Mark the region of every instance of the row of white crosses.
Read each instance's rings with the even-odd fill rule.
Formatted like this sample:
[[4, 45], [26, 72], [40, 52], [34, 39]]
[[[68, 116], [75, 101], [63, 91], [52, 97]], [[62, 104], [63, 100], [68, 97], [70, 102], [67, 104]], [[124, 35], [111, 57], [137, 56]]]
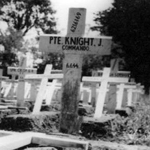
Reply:
[[[129, 76], [130, 72], [123, 72], [119, 71], [116, 73], [110, 73], [110, 78], [112, 79], [108, 82], [116, 82], [117, 84], [126, 82], [129, 85], [121, 84], [117, 86], [119, 89], [117, 96], [117, 105], [116, 109], [121, 109], [122, 100], [124, 88], [129, 88], [129, 92], [130, 91], [134, 89], [136, 88], [136, 85], [133, 83], [128, 83]], [[44, 78], [50, 79], [54, 79], [50, 85], [49, 87], [49, 91], [47, 97], [50, 97], [48, 98], [50, 99], [46, 100], [46, 104], [49, 105], [51, 101], [55, 88], [56, 90], [57, 80], [55, 79], [62, 79], [63, 77], [63, 75], [61, 74], [52, 74], [51, 75], [52, 71], [47, 74], [43, 75], [36, 74], [34, 75], [26, 75], [26, 80], [42, 80], [42, 77], [44, 81], [45, 80]], [[37, 99], [38, 103], [36, 103], [35, 108], [37, 109], [34, 109], [33, 113], [35, 113], [39, 112], [41, 107], [42, 101], [42, 100], [46, 86], [46, 83], [44, 87], [43, 84], [41, 84], [42, 90], [39, 90], [40, 95], [42, 95], [41, 99], [40, 96], [37, 96]], [[88, 91], [90, 95], [89, 94], [89, 99], [88, 101], [90, 104], [91, 100], [91, 90], [82, 86], [83, 83], [81, 83], [81, 89], [82, 87], [81, 93], [84, 90]], [[130, 106], [132, 94], [131, 91], [129, 95], [128, 93], [129, 100], [128, 101], [128, 106]], [[97, 76], [101, 76], [103, 73], [103, 71], [97, 71]], [[51, 70], [47, 68], [52, 68], [52, 66], [48, 66], [48, 64], [45, 70]], [[81, 96], [81, 100], [83, 96], [83, 94], [82, 93]], [[59, 85], [59, 89], [61, 87], [60, 83]], [[57, 71], [54, 70], [53, 72], [57, 72]], [[63, 71], [58, 71], [58, 72], [62, 72]], [[95, 75], [95, 72], [92, 74]]]
[[[61, 79], [63, 78], [63, 74], [51, 74], [51, 72], [48, 72], [48, 74], [38, 75], [40, 74], [32, 75], [26, 75], [26, 80], [36, 80], [55, 79], [47, 87], [47, 80], [44, 85], [41, 81], [40, 87], [41, 91], [40, 89], [37, 97], [36, 95], [36, 100], [35, 107], [33, 111], [33, 113], [35, 113], [39, 112], [41, 107], [44, 94], [46, 90], [44, 89], [49, 88], [48, 95], [46, 96], [50, 98], [46, 100], [46, 104], [49, 105], [50, 105], [51, 100], [57, 85], [58, 85], [57, 80], [57, 79]], [[131, 82], [130, 85], [129, 85], [119, 84], [121, 83], [128, 83], [129, 77], [129, 72], [124, 72], [126, 73], [125, 76], [127, 78], [123, 78], [122, 76], [122, 72], [119, 72], [117, 76], [121, 76], [120, 78], [112, 77], [112, 75], [117, 75], [111, 73], [110, 78], [111, 79], [107, 81], [110, 82], [114, 82], [121, 85], [118, 85], [119, 90], [117, 95], [118, 95], [117, 101], [118, 99], [117, 105], [117, 109], [121, 109], [121, 107], [123, 92], [123, 88], [132, 88], [136, 88], [136, 85], [132, 85], [134, 86], [132, 87]], [[81, 93], [84, 91], [82, 90], [86, 90], [90, 93], [88, 102], [90, 103], [91, 101], [91, 89], [87, 88], [82, 86], [83, 83], [81, 83]], [[47, 65], [45, 72], [50, 70], [49, 67], [52, 68], [52, 66], [51, 65]], [[100, 80], [98, 81], [94, 76], [94, 82], [102, 82], [101, 79], [100, 78], [102, 77], [98, 77]], [[87, 77], [91, 80], [88, 80], [88, 82], [93, 82], [93, 77]], [[59, 84], [59, 88], [61, 88], [61, 84]], [[86, 78], [86, 77], [83, 77], [83, 81]], [[81, 100], [83, 95], [81, 94]], [[105, 92], [105, 96], [106, 94], [107, 92]], [[100, 91], [101, 90], [97, 91], [100, 92]], [[105, 90], [107, 91], [107, 89]], [[120, 92], [121, 90], [122, 92]]]
[[[47, 73], [51, 70], [52, 66], [53, 65], [47, 65], [45, 69], [45, 73], [43, 75], [39, 74], [34, 74], [36, 73], [36, 69], [34, 68], [25, 68], [20, 66], [18, 67], [8, 67], [8, 74], [10, 74], [12, 75], [12, 79], [7, 78], [9, 77], [3, 77], [1, 74], [0, 81], [0, 85], [2, 88], [2, 81], [8, 82], [9, 84], [5, 90], [5, 94], [10, 94], [10, 100], [3, 100], [6, 102], [11, 102], [15, 101], [16, 103], [16, 100], [13, 100], [14, 94], [14, 86], [13, 84], [15, 83], [16, 90], [17, 96], [17, 102], [18, 106], [24, 106], [25, 99], [25, 95], [28, 95], [28, 92], [30, 92], [30, 100], [33, 101], [40, 101], [37, 99], [41, 98], [40, 103], [41, 102], [44, 94], [43, 93], [46, 89], [47, 81], [46, 79], [56, 79], [57, 77], [62, 79], [63, 77], [62, 73], [60, 76], [62, 77], [59, 77], [59, 74], [60, 70], [54, 70], [51, 72], [55, 72], [58, 74], [52, 74], [54, 75]], [[48, 93], [47, 97], [49, 97], [49, 99], [51, 99], [49, 96], [51, 95], [52, 98], [53, 91], [56, 88], [53, 88], [55, 85], [56, 80], [53, 80], [51, 88], [49, 92]], [[32, 87], [32, 85], [35, 81], [36, 80], [38, 81], [38, 85], [41, 81], [39, 92]], [[29, 81], [27, 80], [32, 80], [31, 87], [27, 86], [26, 81]], [[46, 105], [51, 104], [49, 103], [51, 102], [47, 101]], [[18, 76], [18, 80], [15, 80], [16, 76]], [[22, 60], [26, 61], [26, 58]], [[0, 70], [1, 71], [0, 73], [2, 74], [2, 70]], [[38, 93], [38, 97], [36, 94]], [[39, 95], [43, 95], [41, 97]], [[37, 105], [38, 104], [34, 105], [37, 106]], [[36, 108], [35, 110], [37, 110]], [[45, 83], [44, 81], [45, 80]], [[46, 84], [43, 84], [44, 83]]]
[[[30, 75], [30, 74], [25, 76], [25, 80], [31, 82], [32, 80], [31, 87], [31, 92], [33, 91], [34, 91], [34, 95], [32, 97], [32, 92], [30, 96], [31, 99], [29, 100], [34, 101], [35, 98], [35, 105], [33, 110], [33, 114], [39, 113], [42, 105], [42, 102], [44, 98], [44, 94], [47, 98], [46, 99], [45, 105], [50, 105], [54, 94], [55, 90], [61, 89], [62, 87], [62, 82], [58, 82], [58, 80], [62, 80], [63, 79], [63, 75], [61, 70], [57, 71], [58, 70], [52, 70], [52, 65], [46, 65], [45, 71], [44, 74], [38, 74]], [[35, 85], [35, 83], [36, 81], [38, 85], [40, 80], [40, 82], [39, 91], [37, 95], [35, 93], [37, 93], [37, 88], [35, 86], [33, 88], [32, 84]], [[80, 90], [82, 94], [83, 90], [87, 90], [91, 93], [92, 92], [88, 89], [83, 87], [81, 82], [81, 88]], [[53, 81], [50, 83], [48, 83], [48, 79], [50, 79]], [[89, 96], [89, 100], [90, 102], [90, 98]], [[46, 95], [45, 94], [46, 91]], [[43, 82], [44, 81], [46, 82]]]
[[[50, 75], [50, 73], [43, 75], [33, 75], [33, 73], [34, 71], [30, 68], [28, 72], [31, 73], [32, 73], [32, 75], [27, 75], [26, 79], [27, 78], [33, 80], [42, 79], [42, 81], [46, 79], [45, 78], [49, 79], [53, 79], [55, 78], [52, 83], [50, 89], [49, 96], [48, 96], [51, 101], [52, 97], [52, 96], [54, 92], [56, 83], [58, 81], [55, 79], [59, 78], [63, 78], [63, 74], [59, 75], [60, 74], [54, 75], [56, 74]], [[132, 105], [131, 104], [132, 94], [134, 88], [135, 91], [136, 86], [134, 83], [132, 86], [130, 82], [130, 85], [121, 84], [117, 86], [119, 88], [117, 96], [117, 105], [116, 109], [121, 109], [121, 106], [123, 94], [124, 88], [129, 88], [128, 101], [128, 106]], [[35, 107], [33, 113], [39, 112], [40, 110], [41, 105], [43, 96], [44, 94], [45, 88], [46, 90], [46, 85], [47, 81], [46, 80], [44, 85], [41, 81], [41, 84], [40, 89], [42, 89], [43, 90], [39, 90], [39, 93], [36, 99], [36, 102]], [[8, 72], [13, 74], [17, 72], [18, 72], [17, 74], [19, 75], [21, 71], [20, 68], [19, 69], [20, 71], [17, 71], [18, 68], [14, 68], [10, 67]], [[122, 79], [122, 73], [124, 73], [124, 75], [123, 76], [128, 77], [129, 77], [129, 72], [123, 72], [119, 71], [117, 74], [117, 76], [121, 76]], [[96, 71], [98, 72], [93, 72], [93, 76], [100, 76], [104, 73], [101, 71]], [[47, 66], [45, 70], [46, 73], [48, 71], [46, 70], [51, 70], [52, 66]], [[87, 90], [90, 94], [91, 95], [91, 90], [87, 88], [82, 88], [82, 90]], [[111, 80], [108, 82], [117, 82], [114, 80], [117, 80], [117, 78], [114, 79], [112, 78], [111, 77], [112, 81]], [[110, 77], [114, 76], [116, 75], [115, 73], [110, 73]], [[91, 102], [91, 97], [90, 95], [89, 98], [88, 102]], [[46, 104], [49, 105], [50, 103], [50, 101], [46, 101]], [[36, 93], [32, 91], [32, 87], [31, 89], [31, 93], [32, 94]], [[97, 80], [95, 77], [95, 81], [97, 82]], [[128, 79], [127, 77], [124, 82], [126, 82], [126, 79]], [[24, 72], [26, 72], [27, 68]], [[32, 99], [32, 95], [31, 95], [31, 99]], [[59, 72], [61, 72], [62, 71], [58, 71]], [[92, 78], [91, 82], [93, 80]], [[119, 83], [120, 81], [117, 81]], [[22, 99], [24, 99], [23, 96]], [[57, 72], [57, 70], [55, 71], [56, 72]], [[19, 91], [21, 90], [20, 88]], [[121, 79], [121, 83], [122, 81]], [[84, 78], [85, 80], [85, 77]], [[24, 82], [24, 79], [23, 80]]]
[[119, 89], [117, 92], [117, 100], [116, 109], [122, 109], [122, 104], [124, 89], [128, 89], [128, 101], [127, 105], [130, 106], [132, 106], [132, 98], [133, 90], [137, 91], [136, 90], [137, 86], [136, 83], [129, 82], [129, 72], [120, 71], [116, 72], [111, 72], [111, 69], [109, 68], [104, 68], [104, 70], [102, 71], [93, 72], [94, 77], [83, 77], [82, 81], [85, 82], [97, 83], [101, 83], [101, 86], [99, 87], [97, 100], [95, 114], [94, 113], [94, 118], [96, 118], [96, 119], [101, 117], [103, 112], [104, 102], [105, 102], [106, 94], [108, 90], [108, 83], [113, 83], [117, 84], [117, 88]]
[[[133, 99], [135, 99], [134, 101], [138, 100], [140, 95], [144, 93], [143, 90], [144, 87], [140, 85], [135, 83], [134, 79], [130, 78], [130, 83], [126, 83], [126, 84], [123, 83], [119, 85], [117, 85], [117, 87], [119, 90], [117, 92], [117, 104], [116, 109], [120, 110], [121, 108], [123, 97], [123, 93], [126, 88], [127, 90], [127, 106], [133, 106], [132, 101], [133, 103]], [[125, 77], [129, 78], [130, 76], [130, 72], [128, 71], [118, 71], [119, 69], [119, 62], [123, 60], [120, 58], [116, 58], [111, 60], [111, 66], [112, 74], [114, 73], [118, 76], [122, 77], [126, 78]], [[133, 98], [133, 93], [137, 94], [136, 95], [136, 97], [134, 96]], [[102, 71], [98, 71], [97, 74], [101, 72]]]
[[[26, 80], [28, 79], [33, 80], [40, 80], [38, 79], [42, 80], [42, 78], [48, 77], [49, 79], [53, 79], [55, 78], [49, 87], [49, 89], [47, 97], [49, 97], [49, 98], [46, 102], [47, 105], [49, 105], [51, 101], [55, 88], [56, 89], [55, 85], [56, 87], [56, 82], [57, 82], [56, 78], [57, 78], [55, 74], [51, 75], [50, 74], [46, 76], [47, 75], [40, 75], [34, 74], [36, 75], [26, 75], [25, 81]], [[132, 88], [136, 88], [136, 85], [131, 85], [131, 82], [130, 85], [126, 85], [122, 84], [118, 85], [119, 90], [117, 96], [118, 94], [118, 98], [117, 109], [121, 109], [122, 98], [123, 94], [123, 89], [125, 88], [129, 88], [130, 91], [134, 89]], [[82, 88], [81, 92], [83, 92], [83, 90], [87, 90], [88, 91], [90, 95], [89, 94], [89, 99], [88, 101], [90, 104], [91, 100], [91, 89], [83, 87], [80, 88]], [[41, 99], [42, 100], [44, 93], [41, 91], [45, 91], [45, 88], [47, 87], [43, 87], [43, 84], [41, 84], [42, 90], [41, 90], [38, 92], [42, 94], [38, 94], [43, 96], [40, 98], [41, 103], [42, 102]], [[130, 99], [128, 104], [128, 106], [132, 105], [130, 104], [131, 102], [132, 92], [131, 91], [129, 95]], [[41, 104], [37, 105], [38, 104], [34, 105], [37, 106], [34, 108], [37, 108], [38, 105], [38, 112], [40, 110]], [[57, 77], [62, 79], [63, 75], [60, 75]], [[39, 102], [39, 96], [37, 96], [37, 100], [35, 100]], [[48, 67], [50, 65], [48, 65], [45, 70], [49, 70]], [[100, 74], [98, 75], [102, 75], [102, 71], [99, 71]], [[31, 87], [31, 95], [33, 91]], [[59, 85], [59, 89], [61, 87], [60, 83]], [[82, 85], [84, 83], [81, 83], [81, 87]], [[33, 110], [36, 110], [37, 113], [37, 109], [35, 109]], [[82, 94], [81, 98], [83, 96]], [[35, 111], [32, 112], [35, 113]], [[115, 79], [117, 79], [116, 77]]]
[[[29, 79], [33, 81], [34, 80], [45, 80], [45, 84], [44, 84], [41, 82], [40, 88], [38, 96], [36, 96], [36, 101], [33, 113], [35, 113], [39, 112], [42, 104], [42, 101], [45, 89], [47, 88], [47, 81], [44, 79], [54, 79], [49, 87], [48, 96], [47, 94], [48, 100], [46, 102], [47, 105], [49, 105], [51, 101], [55, 88], [56, 90], [56, 86], [57, 80], [55, 79], [62, 79], [63, 77], [63, 75], [61, 74], [51, 74], [48, 72], [48, 74], [41, 75], [37, 74], [32, 74], [26, 75], [25, 80], [29, 80]], [[122, 101], [123, 93], [124, 88], [129, 88], [130, 94], [128, 94], [129, 98], [128, 102], [128, 106], [132, 105], [131, 104], [132, 95], [131, 88], [132, 90], [136, 88], [136, 85], [131, 85], [131, 82], [130, 85], [121, 84], [117, 86], [119, 89], [117, 96], [117, 105], [116, 109], [121, 109], [121, 105]], [[125, 76], [125, 83], [129, 76], [129, 72], [121, 72], [121, 71], [116, 74], [117, 73], [110, 73], [110, 78], [111, 76], [112, 81], [110, 80], [109, 82], [116, 82], [117, 78], [116, 77], [112, 78], [112, 76], [121, 76], [121, 83], [123, 79], [124, 80], [123, 76]], [[88, 102], [90, 103], [91, 101], [91, 89], [83, 87], [82, 84], [84, 83], [81, 83], [81, 92], [83, 92], [83, 90], [86, 90], [90, 93]], [[96, 72], [93, 73], [93, 75], [100, 76], [102, 76], [103, 72], [104, 71], [97, 71], [98, 74], [95, 74]], [[50, 70], [52, 67], [52, 65], [47, 65], [46, 69], [45, 67], [45, 72], [46, 72]], [[34, 93], [31, 87], [31, 100], [33, 99], [32, 95], [33, 93], [35, 98], [35, 90]], [[92, 80], [88, 80], [91, 82], [93, 80], [92, 78], [94, 77], [90, 77]], [[59, 85], [59, 89], [61, 87], [60, 83]], [[94, 82], [97, 81], [96, 77]], [[118, 85], [120, 81], [117, 81]], [[54, 72], [57, 72], [57, 69], [56, 71], [52, 71]], [[83, 94], [82, 96], [81, 94], [81, 100], [82, 98]], [[62, 71], [58, 71], [59, 72], [61, 72]], [[13, 67], [12, 69], [14, 69]], [[122, 74], [123, 73], [125, 74]], [[84, 78], [85, 80], [85, 77]]]

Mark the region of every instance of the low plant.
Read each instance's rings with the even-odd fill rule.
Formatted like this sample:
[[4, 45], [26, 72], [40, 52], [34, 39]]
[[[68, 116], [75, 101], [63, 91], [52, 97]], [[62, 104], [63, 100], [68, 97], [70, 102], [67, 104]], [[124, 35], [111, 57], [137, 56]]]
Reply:
[[109, 134], [112, 137], [116, 140], [122, 142], [126, 142], [124, 143], [131, 144], [150, 145], [150, 102], [148, 98], [147, 97], [143, 97], [137, 102], [135, 111], [129, 116], [127, 117], [122, 117], [118, 115], [114, 120], [110, 121], [109, 127], [108, 125], [107, 128], [108, 128], [107, 130]]

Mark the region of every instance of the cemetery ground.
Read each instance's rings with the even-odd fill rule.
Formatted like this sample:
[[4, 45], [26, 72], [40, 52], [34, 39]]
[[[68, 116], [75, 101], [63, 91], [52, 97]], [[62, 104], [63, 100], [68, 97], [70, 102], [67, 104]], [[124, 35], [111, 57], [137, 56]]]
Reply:
[[[30, 102], [26, 102], [26, 110], [18, 109], [11, 109], [11, 111], [7, 111], [3, 110], [0, 115], [0, 129], [10, 131], [22, 133], [27, 132], [34, 132], [45, 133], [48, 135], [54, 136], [62, 138], [77, 139], [82, 141], [88, 141], [90, 144], [88, 148], [93, 150], [97, 149], [102, 150], [148, 150], [150, 145], [150, 106], [149, 97], [143, 96], [137, 103], [132, 112], [127, 112], [129, 116], [121, 116], [117, 114], [115, 115], [103, 115], [100, 120], [93, 120], [92, 118], [94, 111], [92, 107], [82, 107], [79, 103], [79, 110], [78, 112], [82, 119], [80, 120], [81, 122], [79, 133], [75, 135], [64, 134], [59, 132], [60, 106], [60, 100], [53, 99], [53, 100], [50, 106], [44, 105], [44, 101], [40, 113], [36, 114], [31, 114], [33, 109], [34, 103]], [[28, 146], [22, 147], [18, 150], [28, 149], [28, 150], [36, 148], [36, 149], [41, 148], [45, 149], [42, 144], [32, 144]], [[5, 136], [5, 133], [0, 133], [0, 137]], [[56, 147], [52, 149], [62, 149], [57, 147]], [[49, 144], [46, 149], [50, 149]]]

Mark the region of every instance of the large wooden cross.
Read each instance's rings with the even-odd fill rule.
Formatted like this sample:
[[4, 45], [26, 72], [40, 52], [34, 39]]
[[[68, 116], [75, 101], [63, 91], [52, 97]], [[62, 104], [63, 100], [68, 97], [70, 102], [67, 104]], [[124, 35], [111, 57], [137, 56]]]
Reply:
[[111, 43], [111, 37], [95, 38], [87, 38], [83, 37], [84, 32], [85, 28], [85, 23], [86, 9], [84, 8], [70, 8], [69, 11], [68, 28], [67, 32], [67, 36], [63, 37], [57, 36], [59, 35], [53, 36], [55, 35], [40, 36], [40, 42], [39, 49], [46, 52], [64, 53], [65, 57], [63, 61], [63, 72], [64, 76], [63, 81], [62, 96], [61, 107], [60, 128], [60, 132], [67, 133], [77, 133], [78, 131], [77, 126], [78, 128], [78, 118], [79, 120], [78, 111], [78, 104], [79, 98], [80, 84], [82, 68], [82, 60], [83, 54], [89, 55], [88, 54], [110, 55]]

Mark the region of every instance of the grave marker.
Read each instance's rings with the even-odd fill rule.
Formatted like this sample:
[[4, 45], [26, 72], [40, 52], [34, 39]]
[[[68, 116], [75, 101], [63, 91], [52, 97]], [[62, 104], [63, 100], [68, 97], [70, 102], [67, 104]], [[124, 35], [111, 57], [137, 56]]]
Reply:
[[[39, 113], [42, 103], [42, 98], [44, 94], [48, 80], [48, 78], [44, 77], [41, 82], [40, 85], [39, 90], [35, 103], [33, 111], [33, 114], [38, 113]], [[51, 71], [52, 67], [52, 65], [46, 65], [45, 72], [44, 70], [44, 75], [49, 75]]]
[[99, 89], [97, 101], [96, 106], [95, 115], [94, 113], [94, 118], [97, 119], [101, 117], [102, 116], [103, 108], [104, 104], [107, 91], [108, 82], [110, 83], [114, 83], [118, 84], [123, 83], [128, 83], [129, 78], [125, 78], [127, 77], [123, 78], [122, 76], [120, 77], [112, 76], [110, 71], [112, 70], [109, 68], [104, 68], [104, 70], [102, 76], [96, 77], [83, 77], [82, 80], [84, 82], [90, 82], [101, 83], [101, 85]]
[[[63, 74], [50, 74], [52, 69], [52, 65], [46, 65], [46, 67], [43, 75], [38, 74], [33, 76], [34, 75], [27, 75], [26, 78], [27, 80], [27, 78], [30, 79], [28, 78], [32, 79], [32, 78], [34, 79], [41, 80], [41, 81], [38, 94], [37, 95], [33, 111], [33, 114], [39, 113], [41, 108], [43, 98], [46, 88], [48, 81], [48, 79], [61, 79], [63, 78]], [[52, 92], [54, 91], [49, 91]]]
[[24, 56], [22, 56], [20, 60], [20, 63], [18, 68], [16, 67], [8, 67], [8, 74], [17, 75], [18, 75], [18, 80], [17, 95], [17, 105], [19, 106], [23, 106], [24, 104], [24, 98], [25, 86], [25, 82], [24, 78], [26, 74], [35, 74], [37, 70], [38, 69], [32, 68], [26, 68], [26, 57]]
[[137, 83], [137, 88], [136, 89], [132, 89], [132, 94], [133, 104], [136, 104], [137, 102], [140, 98], [140, 95], [141, 97], [144, 93], [144, 86], [138, 85]]
[[[30, 93], [30, 97], [31, 95], [30, 99], [32, 100], [36, 99], [37, 101], [38, 97], [37, 99], [38, 96], [36, 96], [37, 91], [35, 85], [38, 82], [40, 82], [40, 86], [43, 86], [42, 90], [41, 92], [39, 88], [39, 92], [40, 92], [42, 93], [38, 95], [42, 95], [43, 93], [43, 96], [40, 98], [39, 98], [38, 103], [35, 103], [36, 107], [35, 106], [36, 110], [35, 109], [33, 113], [37, 113], [40, 112], [41, 107], [43, 98], [44, 94], [45, 90], [46, 92], [46, 88], [48, 81], [48, 79], [61, 79], [63, 78], [63, 74], [59, 74], [60, 71], [57, 72], [57, 70], [55, 75], [54, 72], [56, 71], [51, 70], [52, 66], [53, 65], [46, 65], [45, 72], [45, 74], [37, 74], [31, 75], [29, 74], [25, 76], [25, 80], [31, 82], [32, 80], [31, 87], [31, 92], [33, 91], [34, 93]], [[53, 85], [49, 88], [51, 89], [49, 92], [49, 96], [51, 97], [54, 91], [53, 87], [54, 87], [56, 83], [55, 82], [57, 81], [54, 82], [50, 85]], [[44, 82], [44, 81], [43, 82], [46, 85], [42, 85], [41, 81], [42, 83], [42, 80], [44, 80], [47, 80]], [[51, 101], [46, 101], [47, 106], [50, 102]], [[52, 73], [54, 74], [51, 74]]]
[[63, 63], [63, 71], [64, 75], [62, 92], [61, 111], [60, 128], [60, 132], [69, 133], [77, 133], [78, 123], [78, 104], [79, 100], [80, 82], [81, 76], [82, 62], [82, 58], [83, 54], [93, 54], [106, 55], [110, 55], [111, 43], [111, 37], [93, 39], [95, 38], [85, 38], [83, 37], [85, 26], [85, 21], [86, 9], [82, 8], [69, 8], [68, 32], [66, 37], [54, 36], [51, 35], [47, 36], [41, 36], [40, 39], [40, 44], [39, 46], [41, 51], [50, 52], [65, 53], [65, 57]]
[[50, 105], [53, 95], [53, 94], [55, 90], [55, 88], [57, 81], [55, 78], [52, 82], [51, 87], [49, 89], [51, 90], [47, 91], [46, 102], [47, 105]]
[[[136, 85], [134, 83], [129, 85], [128, 84], [126, 85], [123, 83], [119, 85], [117, 85], [117, 89], [118, 87], [119, 89], [117, 92], [117, 102], [116, 109], [119, 110], [120, 110], [122, 106], [123, 96], [124, 89], [135, 89], [136, 87]], [[129, 107], [132, 101], [132, 98], [130, 93], [128, 93], [128, 95], [127, 99], [129, 100], [127, 100], [128, 102]]]
[[0, 69], [0, 100], [1, 98], [1, 91], [2, 85], [2, 81], [5, 81], [9, 78], [7, 77], [2, 76], [3, 71], [4, 70]]
[[[117, 98], [120, 99], [120, 97], [124, 98], [124, 99], [126, 98], [122, 95], [126, 95], [123, 93], [127, 93], [124, 91], [117, 92], [117, 88], [115, 83], [111, 82], [109, 85], [109, 90], [106, 96], [105, 105], [105, 109], [106, 109], [108, 114], [116, 113], [115, 112], [116, 106], [117, 100], [118, 102]], [[117, 79], [118, 78], [125, 78], [123, 79], [128, 78], [129, 80], [130, 76], [130, 71], [120, 71], [120, 62], [123, 60], [120, 58], [114, 58], [116, 59], [111, 59], [111, 65], [110, 63], [111, 70], [110, 77], [116, 77], [116, 81]], [[96, 70], [92, 71], [92, 76], [102, 76], [103, 72], [102, 70]], [[123, 101], [123, 99], [120, 100]]]

